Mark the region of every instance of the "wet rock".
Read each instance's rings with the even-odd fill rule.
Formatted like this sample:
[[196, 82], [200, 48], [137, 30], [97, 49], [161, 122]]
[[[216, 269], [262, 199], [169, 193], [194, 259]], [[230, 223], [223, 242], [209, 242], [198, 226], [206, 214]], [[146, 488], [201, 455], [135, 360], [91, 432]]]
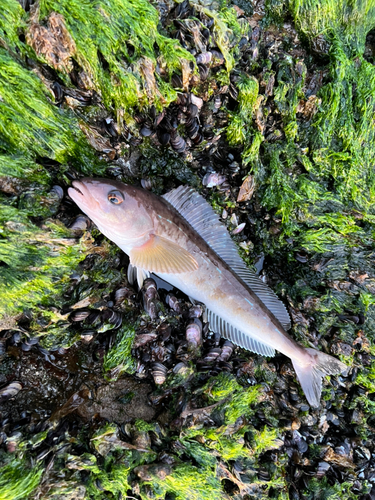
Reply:
[[156, 477], [161, 480], [163, 480], [172, 473], [172, 468], [165, 463], [161, 464], [157, 464], [140, 466], [135, 468], [134, 471], [142, 481], [152, 481], [153, 478]]
[[[78, 415], [86, 421], [89, 421], [95, 415], [110, 422], [116, 422], [120, 423], [129, 422], [135, 419], [142, 419], [149, 422], [154, 418], [155, 410], [149, 405], [147, 396], [152, 390], [151, 385], [128, 376], [122, 376], [122, 378], [109, 384], [103, 384], [97, 389], [93, 400], [87, 401], [80, 405], [77, 411]], [[124, 395], [128, 395], [125, 400], [121, 399]]]
[[73, 70], [73, 63], [71, 59], [76, 54], [76, 46], [74, 41], [66, 27], [64, 19], [62, 15], [55, 13], [51, 13], [47, 21], [47, 27], [41, 26], [32, 15], [30, 25], [26, 35], [27, 42], [35, 51], [38, 56], [43, 56], [52, 67], [61, 71], [68, 73]]

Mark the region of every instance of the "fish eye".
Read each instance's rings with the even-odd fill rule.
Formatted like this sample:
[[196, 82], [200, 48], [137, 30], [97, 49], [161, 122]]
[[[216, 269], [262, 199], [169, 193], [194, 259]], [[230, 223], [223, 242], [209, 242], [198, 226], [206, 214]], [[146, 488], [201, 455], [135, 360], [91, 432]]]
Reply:
[[114, 191], [109, 192], [108, 197], [108, 201], [116, 205], [121, 204], [124, 200], [124, 196], [121, 192], [117, 190], [112, 190]]

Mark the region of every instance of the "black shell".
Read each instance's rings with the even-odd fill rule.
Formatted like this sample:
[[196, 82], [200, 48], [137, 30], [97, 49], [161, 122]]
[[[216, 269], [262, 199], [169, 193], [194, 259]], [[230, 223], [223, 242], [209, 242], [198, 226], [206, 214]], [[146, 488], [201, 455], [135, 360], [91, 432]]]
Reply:
[[148, 137], [152, 135], [152, 131], [150, 127], [146, 126], [143, 126], [140, 131], [140, 134], [145, 137]]
[[155, 384], [160, 385], [161, 385], [165, 382], [167, 374], [167, 369], [163, 364], [159, 363], [154, 363], [152, 366], [152, 372], [151, 372], [154, 379]]
[[207, 53], [203, 53], [199, 54], [196, 58], [196, 61], [198, 65], [200, 64], [205, 65], [209, 64], [212, 60], [213, 57], [211, 52], [205, 52]]
[[171, 136], [170, 135], [167, 131], [158, 131], [158, 139], [161, 145], [166, 146], [170, 141]]
[[73, 312], [72, 312], [69, 317], [69, 320], [73, 322], [78, 322], [86, 320], [91, 313], [91, 311], [89, 310], [77, 310]]
[[73, 230], [81, 231], [85, 231], [90, 225], [90, 221], [87, 217], [83, 215], [80, 215], [76, 217], [72, 223], [69, 228]]
[[186, 330], [186, 339], [188, 343], [189, 346], [196, 347], [202, 344], [202, 322], [197, 318], [195, 318], [187, 325]]
[[171, 135], [170, 142], [173, 148], [174, 149], [178, 152], [181, 153], [185, 151], [186, 147], [186, 143], [184, 139], [181, 136], [177, 135]]
[[20, 382], [14, 381], [9, 384], [1, 389], [0, 390], [0, 402], [3, 402], [17, 395], [18, 393], [22, 388], [22, 386]]

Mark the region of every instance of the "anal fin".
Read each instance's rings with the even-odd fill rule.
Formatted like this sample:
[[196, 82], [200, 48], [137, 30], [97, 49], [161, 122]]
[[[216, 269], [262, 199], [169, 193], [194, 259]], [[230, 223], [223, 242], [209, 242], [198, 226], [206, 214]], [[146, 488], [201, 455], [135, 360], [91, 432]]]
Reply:
[[225, 338], [229, 340], [238, 346], [260, 355], [271, 357], [275, 356], [275, 350], [271, 347], [262, 343], [245, 333], [241, 331], [210, 310], [207, 310], [207, 316], [211, 329], [221, 334]]

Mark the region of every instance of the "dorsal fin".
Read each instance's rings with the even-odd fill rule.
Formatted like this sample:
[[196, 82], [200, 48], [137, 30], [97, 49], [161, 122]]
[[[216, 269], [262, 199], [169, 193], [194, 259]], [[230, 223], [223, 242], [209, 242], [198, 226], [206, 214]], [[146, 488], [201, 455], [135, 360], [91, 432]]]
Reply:
[[235, 244], [231, 238], [225, 226], [220, 222], [219, 217], [205, 199], [190, 187], [186, 186], [181, 186], [163, 195], [163, 198], [171, 204], [184, 218], [206, 242], [226, 263], [238, 277], [242, 279], [272, 313], [280, 322], [286, 330], [290, 328], [290, 317], [284, 305], [278, 298], [274, 292], [264, 283], [259, 278], [252, 270], [248, 269], [239, 255]]
[[275, 355], [275, 351], [273, 348], [262, 343], [253, 338], [249, 335], [239, 330], [207, 308], [207, 318], [212, 330], [219, 333], [224, 337], [240, 347], [244, 348], [257, 354], [269, 357], [273, 357]]

